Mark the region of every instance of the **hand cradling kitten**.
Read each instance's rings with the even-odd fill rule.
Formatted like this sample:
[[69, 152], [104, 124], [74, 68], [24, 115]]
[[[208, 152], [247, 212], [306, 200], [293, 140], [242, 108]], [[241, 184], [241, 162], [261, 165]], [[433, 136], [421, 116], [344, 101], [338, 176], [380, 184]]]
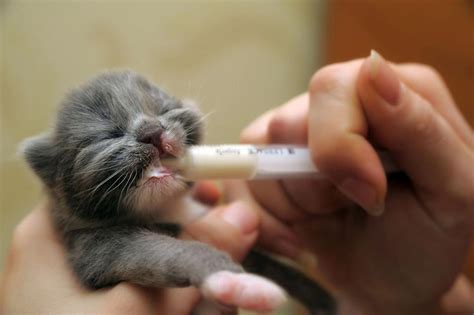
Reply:
[[[169, 95], [132, 71], [105, 72], [70, 92], [63, 100], [52, 132], [26, 140], [24, 144], [24, 153], [29, 164], [44, 183], [51, 202], [51, 218], [66, 248], [71, 266], [82, 283], [89, 288], [98, 288], [126, 281], [156, 288], [194, 286], [199, 288], [204, 296], [218, 304], [260, 311], [272, 311], [285, 300], [284, 291], [270, 280], [247, 272], [226, 254], [203, 243], [176, 239], [181, 225], [188, 222], [206, 210], [205, 206], [192, 199], [188, 192], [192, 185], [161, 165], [160, 159], [182, 155], [187, 146], [199, 143], [202, 132], [202, 119], [198, 110]], [[276, 281], [307, 306], [312, 314], [332, 314], [334, 303], [327, 293], [301, 273], [253, 250], [244, 263], [247, 270], [259, 273]]]

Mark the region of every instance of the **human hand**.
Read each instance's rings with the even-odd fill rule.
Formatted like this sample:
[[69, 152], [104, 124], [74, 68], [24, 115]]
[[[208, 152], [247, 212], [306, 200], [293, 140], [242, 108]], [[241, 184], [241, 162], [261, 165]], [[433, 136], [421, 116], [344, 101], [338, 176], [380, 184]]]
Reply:
[[[373, 54], [370, 58], [332, 65], [319, 70], [311, 80], [309, 92], [264, 115], [242, 133], [242, 142], [258, 144], [269, 143], [292, 143], [309, 145], [314, 163], [330, 181], [300, 180], [253, 182], [249, 184], [255, 199], [268, 213], [263, 216], [261, 235], [275, 234], [274, 223], [264, 223], [268, 216], [272, 222], [284, 223], [294, 231], [307, 246], [317, 254], [319, 267], [341, 302], [342, 312], [346, 307], [364, 314], [433, 314], [440, 311], [440, 299], [450, 288], [460, 273], [474, 226], [474, 139], [472, 131], [456, 108], [455, 103], [440, 76], [428, 67], [414, 64], [388, 65], [378, 54]], [[375, 152], [378, 147], [387, 149], [404, 174], [387, 177]], [[266, 244], [282, 253], [295, 254], [299, 245], [294, 242], [291, 252], [274, 244]], [[352, 206], [353, 202], [362, 208]]]
[[[64, 250], [48, 217], [47, 205], [43, 204], [30, 213], [16, 228], [2, 281], [0, 283], [0, 313], [5, 315], [14, 314], [70, 314], [71, 312], [83, 314], [145, 314], [186, 315], [190, 313], [200, 300], [199, 291], [194, 288], [164, 289], [160, 290], [145, 288], [129, 283], [121, 283], [113, 287], [94, 291], [87, 290], [79, 284], [67, 263]], [[259, 221], [252, 209], [242, 202], [235, 202], [224, 206], [216, 207], [204, 217], [186, 227], [182, 238], [199, 240], [213, 245], [222, 250], [229, 252], [234, 259], [241, 261], [257, 238]], [[198, 199], [213, 205], [219, 197], [217, 190], [205, 182], [197, 187]]]

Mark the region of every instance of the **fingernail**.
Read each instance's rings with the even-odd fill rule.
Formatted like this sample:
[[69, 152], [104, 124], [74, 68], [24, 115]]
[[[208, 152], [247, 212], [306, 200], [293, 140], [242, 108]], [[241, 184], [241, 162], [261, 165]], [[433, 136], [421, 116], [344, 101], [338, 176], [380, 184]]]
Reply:
[[382, 98], [391, 105], [395, 106], [399, 103], [400, 95], [400, 82], [395, 72], [381, 55], [374, 50], [371, 50], [369, 59], [370, 69], [370, 77], [373, 83], [374, 87], [376, 91], [380, 96]]
[[258, 219], [255, 213], [250, 210], [244, 203], [240, 202], [234, 202], [226, 207], [221, 214], [221, 218], [226, 222], [240, 230], [241, 234], [248, 234], [255, 231], [257, 227], [258, 223]]
[[357, 179], [352, 178], [348, 178], [343, 181], [338, 187], [341, 191], [358, 204], [362, 207], [370, 214], [376, 216], [381, 215], [384, 211], [384, 205], [383, 201], [379, 201], [377, 197], [377, 193], [375, 189], [370, 185], [364, 182]]
[[385, 210], [385, 203], [383, 202], [379, 202], [372, 208], [371, 213], [374, 216], [378, 216], [382, 215]]

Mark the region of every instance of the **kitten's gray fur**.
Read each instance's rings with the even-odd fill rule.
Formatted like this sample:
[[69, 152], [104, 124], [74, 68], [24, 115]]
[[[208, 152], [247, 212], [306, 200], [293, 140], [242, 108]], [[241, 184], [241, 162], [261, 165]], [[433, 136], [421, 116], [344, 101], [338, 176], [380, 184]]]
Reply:
[[[193, 241], [183, 241], [176, 238], [180, 227], [174, 222], [163, 222], [160, 218], [172, 201], [185, 196], [190, 184], [176, 178], [161, 183], [150, 188], [142, 181], [147, 168], [159, 163], [159, 158], [165, 155], [180, 155], [188, 145], [196, 144], [200, 141], [202, 130], [200, 113], [151, 84], [144, 78], [130, 71], [120, 71], [101, 74], [89, 82], [73, 90], [65, 97], [52, 132], [29, 140], [24, 144], [24, 152], [28, 162], [45, 184], [52, 203], [51, 213], [52, 219], [66, 246], [70, 261], [81, 282], [93, 289], [126, 281], [153, 287], [179, 287], [192, 285], [199, 287], [207, 276], [218, 271], [243, 272], [242, 267], [234, 262], [228, 255], [208, 245]], [[320, 309], [332, 310], [333, 304], [328, 295], [298, 272], [292, 275], [292, 279], [283, 279], [281, 275], [273, 275], [290, 293], [301, 292], [300, 300], [308, 304], [312, 301], [319, 301], [316, 306], [309, 305], [314, 315]], [[279, 269], [269, 269], [264, 266], [273, 264], [273, 260], [259, 265], [259, 254], [253, 252], [247, 261], [252, 262], [245, 267], [256, 266], [261, 273], [272, 278], [272, 272]], [[308, 292], [313, 292], [314, 298], [308, 297]]]

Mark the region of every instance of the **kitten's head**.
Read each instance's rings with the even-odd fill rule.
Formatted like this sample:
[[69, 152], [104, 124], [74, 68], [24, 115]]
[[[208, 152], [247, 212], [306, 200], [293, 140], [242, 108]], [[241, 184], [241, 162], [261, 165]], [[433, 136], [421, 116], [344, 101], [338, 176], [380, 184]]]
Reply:
[[30, 165], [54, 194], [58, 198], [82, 217], [103, 218], [129, 214], [122, 212], [136, 211], [137, 213], [157, 210], [162, 205], [188, 188], [185, 182], [161, 166], [160, 160], [165, 157], [181, 155], [187, 146], [198, 143], [201, 136], [201, 115], [197, 110], [172, 97], [140, 76], [129, 71], [103, 73], [67, 95], [58, 114], [56, 125], [52, 133], [27, 140], [24, 146], [25, 156]]

